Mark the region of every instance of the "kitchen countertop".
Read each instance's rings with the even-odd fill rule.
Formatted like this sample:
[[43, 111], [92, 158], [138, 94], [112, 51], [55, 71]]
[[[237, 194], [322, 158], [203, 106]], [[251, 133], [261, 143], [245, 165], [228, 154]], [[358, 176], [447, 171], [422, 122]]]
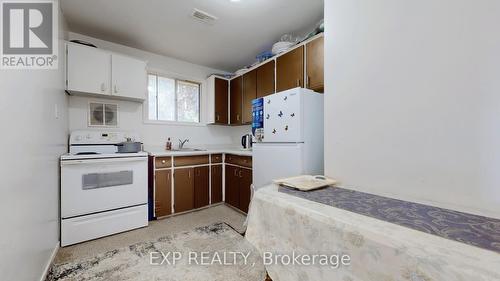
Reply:
[[[144, 151], [148, 152], [150, 155], [158, 157], [167, 156], [186, 156], [195, 155], [216, 154], [221, 153], [238, 155], [243, 156], [252, 156], [252, 150], [244, 150], [243, 148], [233, 147], [222, 147], [202, 148], [206, 150], [192, 151], [193, 150], [182, 151], [178, 151], [174, 150], [168, 151], [162, 147], [154, 146], [151, 147], [145, 146]], [[196, 148], [198, 147], [193, 147]]]

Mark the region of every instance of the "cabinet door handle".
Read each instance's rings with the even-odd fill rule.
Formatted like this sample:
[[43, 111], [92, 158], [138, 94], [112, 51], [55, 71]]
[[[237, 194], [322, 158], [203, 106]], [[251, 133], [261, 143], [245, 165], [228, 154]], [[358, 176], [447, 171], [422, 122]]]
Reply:
[[106, 87], [105, 83], [101, 83], [101, 90], [102, 92], [106, 91]]
[[296, 84], [297, 88], [298, 87], [302, 86], [300, 84], [300, 79], [297, 79]]
[[216, 120], [219, 121], [220, 121], [220, 117], [219, 114], [216, 114]]
[[243, 171], [239, 170], [239, 177], [242, 178], [242, 172]]
[[118, 93], [118, 88], [116, 84], [114, 86], [114, 93]]
[[191, 174], [189, 170], [188, 173], [188, 177], [191, 178]]
[[238, 122], [240, 119], [240, 115], [238, 113], [236, 117], [238, 118], [236, 118]]

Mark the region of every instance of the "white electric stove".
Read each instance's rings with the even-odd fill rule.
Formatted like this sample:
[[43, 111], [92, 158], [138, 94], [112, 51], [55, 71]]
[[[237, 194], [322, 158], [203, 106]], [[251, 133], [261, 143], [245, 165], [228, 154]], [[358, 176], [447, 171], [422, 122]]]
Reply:
[[61, 156], [61, 246], [65, 246], [133, 229], [148, 226], [147, 186], [148, 166], [146, 152], [126, 153], [117, 153], [117, 144], [131, 138], [135, 141], [141, 141], [136, 134], [127, 132], [87, 131], [75, 131], [70, 136], [69, 153]]

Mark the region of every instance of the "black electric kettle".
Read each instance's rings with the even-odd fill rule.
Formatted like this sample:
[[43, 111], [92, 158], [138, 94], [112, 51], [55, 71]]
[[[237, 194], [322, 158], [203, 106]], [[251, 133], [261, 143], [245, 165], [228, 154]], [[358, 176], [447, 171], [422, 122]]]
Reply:
[[250, 134], [246, 134], [242, 136], [241, 143], [244, 149], [250, 149], [252, 146], [252, 135]]

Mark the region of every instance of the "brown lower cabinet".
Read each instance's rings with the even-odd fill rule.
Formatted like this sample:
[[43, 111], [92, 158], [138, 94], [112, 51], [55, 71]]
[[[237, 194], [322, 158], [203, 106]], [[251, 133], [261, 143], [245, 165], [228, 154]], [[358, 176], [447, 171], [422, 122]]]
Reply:
[[[173, 163], [165, 164], [159, 169], [152, 171], [151, 180], [154, 174], [154, 217], [162, 217], [203, 207], [212, 204], [218, 203], [223, 201], [223, 183], [224, 181], [223, 170], [225, 166], [225, 202], [247, 213], [250, 200], [252, 177], [252, 164], [251, 157], [227, 154], [225, 158], [228, 165], [224, 165], [222, 154], [214, 154], [210, 156], [212, 160], [212, 165], [206, 164], [209, 155], [185, 156], [173, 157]], [[160, 157], [150, 161], [155, 161], [160, 162], [166, 159], [170, 161], [170, 157], [164, 159]], [[174, 194], [172, 199], [172, 189]]]
[[193, 168], [182, 168], [180, 169], [175, 169], [174, 174], [174, 212], [176, 213], [190, 210], [194, 208], [194, 181]]
[[239, 200], [239, 209], [246, 213], [248, 213], [249, 203], [250, 205], [251, 194], [252, 174], [252, 170], [248, 169], [240, 168], [238, 174], [240, 178], [239, 187], [240, 185]]
[[195, 167], [194, 170], [194, 208], [198, 208], [203, 207], [209, 205], [209, 166], [203, 166], [201, 167]]
[[209, 166], [200, 166], [202, 167], [174, 169], [174, 212], [177, 213], [187, 211], [205, 206], [209, 204]]
[[239, 181], [238, 172], [239, 168], [234, 166], [226, 165], [225, 168], [225, 202], [235, 207], [239, 207]]
[[226, 165], [225, 178], [225, 191], [226, 193], [225, 202], [237, 208], [246, 213], [248, 212], [248, 208], [250, 201], [251, 188], [252, 178], [252, 169], [241, 168], [236, 166]]
[[157, 217], [167, 216], [171, 214], [171, 205], [172, 201], [171, 194], [171, 170], [157, 170], [155, 176], [155, 213]]
[[222, 174], [223, 176], [222, 169], [222, 165], [213, 165], [211, 168], [211, 200], [212, 204], [222, 202], [222, 189], [223, 183]]

